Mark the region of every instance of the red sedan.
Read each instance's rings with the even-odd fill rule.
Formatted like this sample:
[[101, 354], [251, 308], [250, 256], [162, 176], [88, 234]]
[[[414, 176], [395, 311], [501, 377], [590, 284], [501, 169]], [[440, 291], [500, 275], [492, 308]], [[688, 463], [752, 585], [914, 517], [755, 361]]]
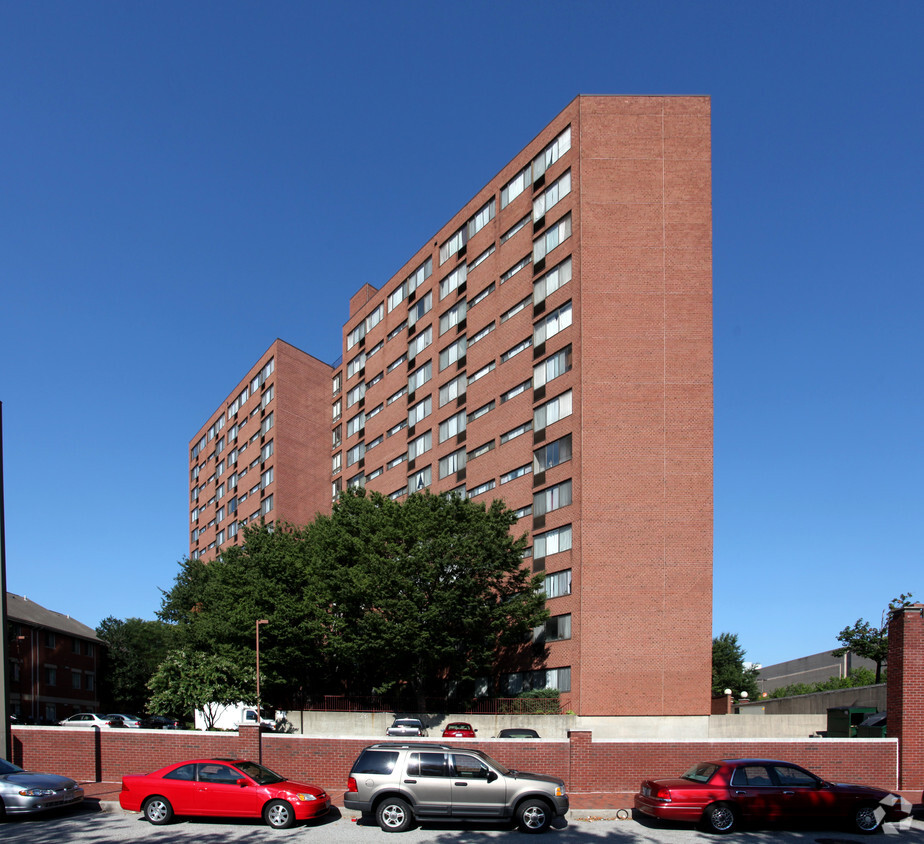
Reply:
[[813, 820], [847, 821], [859, 832], [872, 833], [885, 821], [899, 820], [907, 814], [899, 796], [881, 789], [858, 785], [838, 784], [825, 781], [799, 766], [783, 761], [759, 759], [726, 759], [696, 764], [677, 779], [645, 780], [635, 798], [635, 810], [655, 818], [700, 823], [711, 832], [724, 833], [732, 831], [740, 821], [774, 823]]
[[204, 759], [176, 763], [149, 774], [124, 776], [119, 801], [122, 808], [128, 811], [140, 811], [151, 824], [166, 824], [175, 816], [262, 817], [269, 826], [280, 829], [292, 826], [294, 822], [317, 818], [329, 812], [331, 801], [325, 790], [315, 786], [289, 780], [256, 763], [242, 760]]
[[442, 737], [471, 738], [475, 738], [476, 731], [469, 723], [463, 722], [455, 722], [447, 724], [442, 733]]

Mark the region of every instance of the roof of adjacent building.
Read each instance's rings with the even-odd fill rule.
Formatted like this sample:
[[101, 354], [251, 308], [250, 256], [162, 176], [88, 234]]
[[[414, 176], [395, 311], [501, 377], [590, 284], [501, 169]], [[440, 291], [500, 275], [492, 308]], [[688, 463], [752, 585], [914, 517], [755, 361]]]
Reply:
[[100, 641], [93, 629], [67, 615], [47, 609], [25, 597], [6, 592], [7, 616], [9, 620], [18, 622], [96, 641]]

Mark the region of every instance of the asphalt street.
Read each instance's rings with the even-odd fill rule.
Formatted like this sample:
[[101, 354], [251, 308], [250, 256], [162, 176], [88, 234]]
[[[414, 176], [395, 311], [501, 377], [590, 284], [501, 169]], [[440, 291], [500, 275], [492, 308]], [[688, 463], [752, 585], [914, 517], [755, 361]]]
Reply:
[[[118, 812], [101, 812], [84, 809], [75, 812], [33, 819], [16, 819], [0, 824], [0, 840], [5, 844], [112, 844], [141, 841], [159, 844], [230, 844], [238, 841], [253, 844], [300, 842], [307, 844], [443, 844], [474, 844], [491, 841], [534, 841], [549, 844], [593, 844], [598, 841], [619, 844], [690, 844], [701, 842], [729, 844], [789, 844], [845, 844], [871, 841], [870, 837], [837, 830], [811, 829], [742, 831], [726, 836], [709, 835], [689, 826], [656, 826], [634, 820], [583, 819], [557, 822], [556, 826], [543, 836], [528, 835], [506, 826], [487, 824], [427, 824], [402, 834], [386, 833], [373, 824], [344, 817], [335, 809], [326, 819], [281, 831], [273, 830], [257, 821], [227, 821], [181, 820], [166, 826], [152, 826], [137, 815]], [[924, 844], [924, 822], [917, 820], [898, 829], [885, 830], [872, 838], [883, 843]]]

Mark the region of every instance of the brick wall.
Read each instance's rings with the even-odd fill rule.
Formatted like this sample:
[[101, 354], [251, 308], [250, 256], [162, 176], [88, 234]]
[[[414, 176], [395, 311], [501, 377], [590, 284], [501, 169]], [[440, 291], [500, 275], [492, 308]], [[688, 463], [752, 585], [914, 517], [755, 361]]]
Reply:
[[[529, 742], [468, 741], [448, 742], [455, 746], [481, 749], [508, 767], [558, 775], [566, 782], [574, 808], [627, 806], [643, 778], [676, 776], [695, 762], [713, 758], [753, 756], [787, 759], [802, 765], [831, 780], [865, 783], [891, 789], [897, 788], [898, 746], [896, 740], [846, 740], [681, 742], [593, 741], [590, 731], [573, 731], [568, 740]], [[240, 733], [116, 730], [105, 731], [59, 728], [13, 727], [13, 762], [27, 768], [52, 771], [83, 781], [118, 782], [123, 774], [148, 772], [181, 759], [211, 756], [257, 758], [259, 734], [255, 728], [243, 728]], [[290, 777], [317, 783], [338, 799], [345, 789], [350, 767], [370, 739], [323, 738], [281, 735], [262, 735], [262, 763]]]
[[889, 625], [889, 647], [887, 685], [888, 733], [899, 740], [901, 748], [901, 789], [924, 789], [924, 604], [919, 603], [893, 613]]

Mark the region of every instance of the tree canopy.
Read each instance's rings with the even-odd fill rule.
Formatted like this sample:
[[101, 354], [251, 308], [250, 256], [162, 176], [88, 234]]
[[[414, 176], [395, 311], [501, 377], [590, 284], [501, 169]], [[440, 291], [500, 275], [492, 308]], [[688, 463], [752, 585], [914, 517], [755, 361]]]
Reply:
[[883, 612], [880, 625], [875, 625], [863, 619], [859, 619], [852, 625], [844, 628], [836, 637], [843, 646], [832, 651], [832, 656], [838, 657], [843, 656], [849, 652], [876, 662], [875, 684], [881, 683], [882, 667], [888, 656], [888, 627], [891, 611], [906, 606], [913, 600], [911, 593], [903, 593], [889, 603], [888, 610]]
[[758, 697], [759, 693], [756, 680], [759, 669], [753, 666], [745, 666], [744, 659], [746, 652], [739, 644], [737, 634], [723, 633], [713, 639], [712, 652], [712, 695], [717, 697], [724, 694], [725, 689], [731, 689], [736, 696], [744, 692], [752, 699]]
[[240, 666], [254, 665], [255, 619], [269, 620], [261, 630], [261, 697], [278, 705], [298, 706], [308, 694], [345, 693], [356, 695], [387, 693], [417, 701], [425, 695], [472, 694], [479, 679], [489, 676], [500, 655], [533, 649], [530, 632], [547, 618], [540, 576], [532, 576], [522, 562], [527, 540], [510, 535], [517, 516], [498, 500], [487, 506], [456, 496], [413, 494], [401, 502], [361, 490], [342, 494], [331, 512], [304, 528], [283, 524], [246, 527], [243, 545], [227, 548], [213, 563], [185, 560], [172, 590], [165, 593], [160, 618], [177, 624], [179, 640], [186, 648], [220, 654]]
[[110, 616], [102, 621], [96, 629], [97, 636], [107, 644], [104, 680], [100, 690], [103, 709], [108, 712], [119, 711], [130, 713], [141, 713], [147, 710], [148, 692], [147, 683], [172, 646], [175, 629], [173, 625], [157, 620], [144, 620], [134, 617], [123, 620]]

